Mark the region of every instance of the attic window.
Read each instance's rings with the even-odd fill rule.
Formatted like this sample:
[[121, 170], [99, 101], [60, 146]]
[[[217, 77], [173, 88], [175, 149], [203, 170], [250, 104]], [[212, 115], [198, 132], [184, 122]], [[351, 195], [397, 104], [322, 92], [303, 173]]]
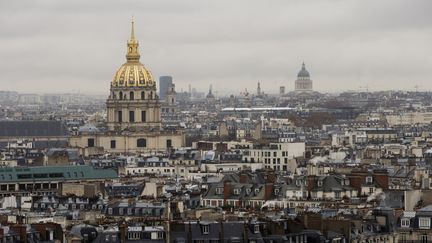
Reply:
[[319, 180], [318, 182], [318, 186], [321, 187], [323, 185], [323, 181]]
[[373, 182], [373, 178], [371, 176], [367, 176], [369, 177], [366, 177], [366, 182], [368, 183], [372, 183]]
[[274, 192], [275, 195], [278, 195], [279, 193], [279, 189], [275, 189]]
[[410, 225], [410, 220], [408, 219], [402, 219], [401, 222], [401, 226], [404, 227], [409, 227]]
[[202, 227], [203, 231], [203, 234], [208, 235], [209, 233], [209, 225], [203, 225], [203, 229]]
[[246, 189], [246, 193], [248, 196], [251, 192], [251, 189], [247, 188], [249, 189]]
[[216, 188], [216, 194], [221, 195], [223, 192], [223, 188]]
[[254, 227], [254, 233], [256, 234], [260, 233], [260, 231], [259, 224], [255, 224]]
[[235, 195], [239, 195], [240, 193], [240, 189], [234, 189], [234, 193]]
[[260, 190], [261, 189], [257, 188], [255, 190], [255, 194], [258, 194]]

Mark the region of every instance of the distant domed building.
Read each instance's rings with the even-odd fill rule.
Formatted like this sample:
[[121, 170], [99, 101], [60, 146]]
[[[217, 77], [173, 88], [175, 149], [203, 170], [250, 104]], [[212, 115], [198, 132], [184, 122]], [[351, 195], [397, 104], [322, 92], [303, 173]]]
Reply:
[[295, 82], [295, 91], [298, 92], [312, 92], [313, 90], [313, 82], [310, 78], [310, 74], [309, 73], [306, 69], [305, 66], [305, 62], [304, 64], [303, 62], [302, 67], [297, 76], [297, 80]]
[[162, 128], [161, 121], [161, 105], [157, 94], [156, 83], [150, 71], [140, 62], [139, 45], [134, 32], [134, 23], [132, 20], [132, 25], [131, 36], [127, 43], [127, 47], [126, 62], [116, 72], [110, 86], [110, 94], [106, 102], [107, 110], [107, 131], [102, 132], [81, 130], [79, 135], [70, 138], [70, 145], [84, 149], [93, 147], [102, 148], [106, 151], [122, 153], [134, 153], [152, 150], [162, 151], [167, 150], [172, 147], [180, 147], [184, 146], [185, 140], [184, 134], [181, 130], [171, 131], [167, 131]]

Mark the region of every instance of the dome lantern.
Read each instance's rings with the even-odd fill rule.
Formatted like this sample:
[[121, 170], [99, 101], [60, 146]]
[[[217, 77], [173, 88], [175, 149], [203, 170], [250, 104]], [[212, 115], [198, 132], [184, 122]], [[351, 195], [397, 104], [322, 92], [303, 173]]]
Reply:
[[302, 68], [299, 72], [297, 76], [299, 78], [310, 78], [310, 74], [309, 73], [306, 69], [305, 67], [305, 63], [303, 61], [302, 66]]

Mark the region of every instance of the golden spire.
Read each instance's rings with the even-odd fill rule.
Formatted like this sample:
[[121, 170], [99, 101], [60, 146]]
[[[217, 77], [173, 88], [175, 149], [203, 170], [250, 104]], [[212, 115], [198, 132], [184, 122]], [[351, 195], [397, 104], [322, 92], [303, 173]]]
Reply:
[[139, 62], [140, 56], [138, 48], [139, 45], [137, 40], [135, 38], [134, 24], [134, 20], [132, 17], [131, 28], [131, 36], [127, 43], [128, 49], [126, 56], [127, 62]]
[[134, 24], [134, 18], [132, 15], [132, 20], [131, 24], [132, 22], [131, 31], [131, 36], [130, 40], [135, 40]]

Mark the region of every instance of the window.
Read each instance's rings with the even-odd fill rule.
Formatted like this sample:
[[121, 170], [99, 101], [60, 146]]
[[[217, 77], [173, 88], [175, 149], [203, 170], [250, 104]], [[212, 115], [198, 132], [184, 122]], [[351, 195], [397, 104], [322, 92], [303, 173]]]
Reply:
[[135, 122], [135, 115], [134, 111], [129, 111], [129, 122]]
[[137, 147], [146, 147], [146, 139], [142, 138], [141, 138], [137, 140]]
[[94, 139], [93, 138], [89, 138], [88, 141], [88, 147], [94, 147], [95, 143], [94, 145]]
[[143, 90], [141, 93], [141, 100], [144, 100], [145, 98], [145, 93]]
[[321, 187], [323, 185], [323, 181], [319, 180], [318, 182], [318, 186]]
[[240, 193], [240, 189], [236, 188], [235, 190], [234, 188], [234, 193], [235, 195], [239, 195]]
[[122, 122], [122, 111], [118, 111], [118, 122]]
[[158, 239], [163, 239], [163, 233], [165, 232], [157, 232], [157, 235]]
[[172, 140], [171, 139], [167, 139], [166, 142], [166, 146], [167, 148], [171, 148], [172, 146]]
[[410, 225], [410, 220], [408, 219], [401, 219], [401, 226], [404, 227], [409, 227]]
[[108, 214], [111, 215], [113, 214], [113, 209], [112, 208], [108, 208]]
[[146, 122], [146, 111], [141, 111], [141, 120], [142, 122]]
[[419, 228], [422, 229], [430, 229], [431, 222], [431, 218], [427, 217], [419, 217]]
[[130, 100], [134, 100], [134, 93], [132, 90], [130, 93]]
[[372, 183], [373, 182], [373, 178], [371, 176], [367, 176], [369, 177], [366, 177], [366, 182], [368, 183]]
[[120, 90], [119, 95], [119, 99], [122, 100], [123, 98], [123, 94]]
[[202, 227], [203, 230], [203, 234], [207, 234], [205, 235], [209, 234], [209, 225], [203, 225], [203, 229]]
[[110, 143], [111, 143], [110, 146], [112, 148], [116, 148], [116, 140], [111, 140]]
[[405, 234], [400, 234], [400, 241], [398, 242], [402, 243], [406, 243], [407, 242], [407, 238]]
[[420, 242], [423, 243], [427, 243], [428, 241], [428, 235], [421, 235], [420, 238]]
[[221, 187], [217, 188], [216, 189], [216, 194], [221, 195], [223, 192], [223, 188]]
[[254, 233], [256, 234], [260, 233], [260, 229], [259, 224], [255, 224], [254, 227]]

